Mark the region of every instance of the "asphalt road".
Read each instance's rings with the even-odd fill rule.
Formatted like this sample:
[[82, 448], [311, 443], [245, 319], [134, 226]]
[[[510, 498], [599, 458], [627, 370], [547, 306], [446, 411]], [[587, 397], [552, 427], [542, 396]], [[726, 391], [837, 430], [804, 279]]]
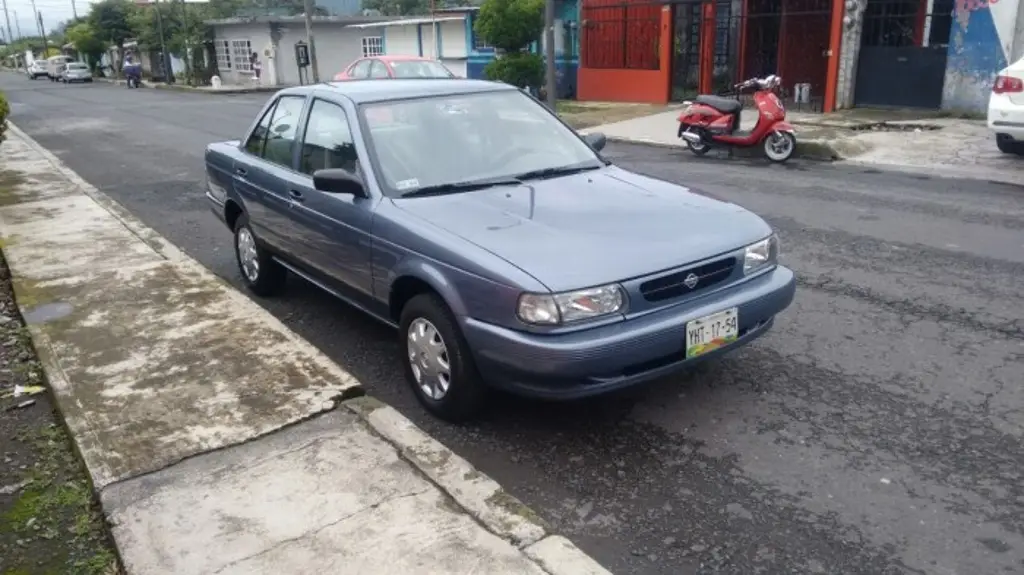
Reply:
[[[607, 154], [624, 167], [694, 187], [761, 213], [781, 234], [784, 262], [799, 273], [798, 298], [767, 337], [713, 365], [627, 394], [574, 404], [543, 404], [520, 400], [503, 401], [485, 423], [457, 428], [426, 417], [401, 379], [395, 335], [297, 280], [286, 299], [260, 302], [363, 381], [371, 394], [385, 400], [497, 480], [614, 572], [623, 574], [756, 573], [888, 574], [893, 573], [981, 574], [1024, 573], [1024, 187], [812, 164], [784, 167], [711, 158], [696, 160], [680, 152], [613, 144]], [[90, 181], [215, 272], [238, 286], [229, 233], [209, 214], [202, 198], [203, 146], [211, 140], [239, 138], [266, 95], [220, 96], [118, 88], [109, 85], [63, 86], [0, 73], [0, 87], [12, 102], [14, 122]]]

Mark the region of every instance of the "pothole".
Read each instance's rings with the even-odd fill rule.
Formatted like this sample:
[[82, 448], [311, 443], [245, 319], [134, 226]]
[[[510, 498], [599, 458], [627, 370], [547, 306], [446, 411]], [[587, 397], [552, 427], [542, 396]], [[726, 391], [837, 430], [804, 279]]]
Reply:
[[853, 131], [899, 132], [912, 132], [933, 131], [941, 129], [941, 126], [933, 124], [910, 122], [901, 122], [897, 123], [889, 122], [876, 122], [878, 123], [861, 124], [848, 128]]

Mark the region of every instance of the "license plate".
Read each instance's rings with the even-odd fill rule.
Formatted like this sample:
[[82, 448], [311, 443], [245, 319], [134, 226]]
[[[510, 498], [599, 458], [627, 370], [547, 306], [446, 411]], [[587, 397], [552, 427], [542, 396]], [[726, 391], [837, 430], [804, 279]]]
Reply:
[[691, 358], [701, 355], [729, 344], [736, 340], [738, 336], [738, 308], [731, 308], [690, 321], [686, 325], [686, 357]]

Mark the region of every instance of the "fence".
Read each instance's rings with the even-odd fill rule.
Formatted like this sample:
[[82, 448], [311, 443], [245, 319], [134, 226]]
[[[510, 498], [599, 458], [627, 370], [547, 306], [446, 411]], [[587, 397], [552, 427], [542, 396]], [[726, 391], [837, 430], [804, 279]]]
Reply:
[[659, 50], [660, 38], [660, 20], [661, 4], [630, 3], [609, 5], [585, 5], [581, 11], [581, 65], [587, 68], [656, 70], [660, 68]]

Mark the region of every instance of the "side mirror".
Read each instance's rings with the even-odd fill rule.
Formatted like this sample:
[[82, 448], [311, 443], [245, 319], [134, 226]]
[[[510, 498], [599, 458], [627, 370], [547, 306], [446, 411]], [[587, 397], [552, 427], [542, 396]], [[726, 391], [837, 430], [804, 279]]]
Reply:
[[354, 174], [344, 169], [337, 168], [317, 170], [313, 175], [314, 188], [319, 191], [338, 194], [348, 194], [357, 197], [366, 197], [366, 193], [361, 179]]
[[595, 151], [599, 152], [606, 146], [607, 140], [606, 136], [603, 133], [598, 132], [594, 133], [590, 133], [583, 136], [584, 141]]

